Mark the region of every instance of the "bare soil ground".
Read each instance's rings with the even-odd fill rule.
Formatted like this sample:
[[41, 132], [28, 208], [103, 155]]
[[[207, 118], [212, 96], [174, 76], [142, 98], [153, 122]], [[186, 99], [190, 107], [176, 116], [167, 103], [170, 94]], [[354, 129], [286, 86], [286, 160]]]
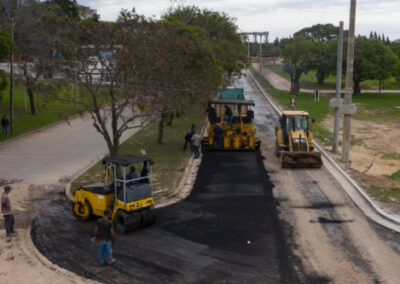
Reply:
[[[394, 157], [400, 155], [400, 144], [397, 142], [400, 141], [400, 119], [393, 119], [390, 121], [381, 120], [377, 121], [367, 120], [358, 120], [353, 118], [351, 127], [352, 129], [352, 137], [350, 157], [351, 163], [348, 167], [354, 177], [365, 187], [370, 191], [372, 186], [377, 186], [391, 190], [400, 189], [400, 181], [387, 178], [400, 169], [400, 160]], [[394, 197], [390, 197], [393, 203], [386, 203], [385, 206], [391, 211], [396, 214], [400, 214], [400, 200]], [[331, 128], [333, 124], [333, 118], [330, 116], [324, 120], [323, 125], [327, 128]], [[339, 159], [341, 153], [335, 157]]]
[[275, 186], [274, 193], [279, 203], [280, 219], [286, 224], [285, 231], [289, 238], [289, 242], [294, 254], [294, 261], [302, 283], [396, 283], [400, 277], [400, 272], [397, 264], [400, 260], [400, 255], [389, 243], [398, 243], [399, 236], [394, 234], [383, 240], [370, 225], [368, 220], [350, 199], [337, 182], [324, 167], [320, 169], [281, 169], [278, 159], [273, 154], [273, 142], [266, 139], [262, 144], [262, 152], [265, 157], [264, 165], [271, 176], [271, 180]]
[[30, 226], [33, 217], [39, 209], [43, 207], [45, 203], [63, 196], [63, 192], [59, 190], [54, 190], [55, 185], [40, 186], [28, 184], [16, 181], [4, 180], [0, 180], [0, 186], [6, 184], [12, 184], [13, 189], [10, 195], [14, 216], [15, 214], [17, 236], [10, 240], [6, 239], [2, 217], [0, 221], [0, 282], [3, 284], [8, 284], [31, 283], [35, 284], [74, 283], [94, 283], [96, 282], [86, 280], [72, 273], [54, 265], [37, 251], [32, 242], [30, 235]]

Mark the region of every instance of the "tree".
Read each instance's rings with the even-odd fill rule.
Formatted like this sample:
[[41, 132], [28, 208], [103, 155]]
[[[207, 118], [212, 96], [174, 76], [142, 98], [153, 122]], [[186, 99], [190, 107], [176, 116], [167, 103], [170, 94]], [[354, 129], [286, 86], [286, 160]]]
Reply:
[[55, 13], [61, 16], [66, 16], [75, 19], [79, 19], [79, 6], [76, 1], [77, 0], [51, 0], [44, 2], [45, 7], [46, 5], [48, 10], [49, 9], [50, 9]]
[[229, 17], [227, 14], [205, 9], [202, 10], [195, 6], [178, 6], [169, 10], [163, 17], [167, 19], [176, 19], [186, 25], [199, 27], [205, 31], [205, 39], [209, 42], [215, 56], [220, 60], [224, 70], [227, 74], [240, 73], [244, 66], [247, 58], [243, 46], [240, 35], [236, 32], [238, 28], [234, 19]]
[[39, 78], [44, 77], [52, 72], [53, 50], [48, 44], [49, 34], [44, 33], [39, 30], [38, 26], [40, 22], [44, 7], [34, 0], [23, 1], [17, 8], [15, 15], [15, 33], [16, 43], [19, 48], [16, 54], [19, 58], [15, 63], [20, 71], [21, 75], [20, 79], [22, 83], [26, 87], [30, 104], [30, 112], [33, 116], [36, 112], [35, 101], [35, 91]]
[[314, 26], [304, 28], [294, 34], [294, 36], [299, 35], [303, 35], [306, 39], [310, 39], [314, 42], [326, 42], [337, 38], [338, 34], [339, 28], [331, 24], [319, 24], [315, 25], [312, 25]]
[[362, 36], [358, 36], [356, 40], [355, 47], [354, 72], [353, 81], [354, 79], [354, 93], [359, 95], [361, 91], [360, 84], [363, 80], [376, 79], [379, 81], [379, 91], [381, 91], [383, 81], [393, 75], [398, 68], [400, 63], [398, 59], [391, 49], [379, 40], [371, 39]]
[[[152, 115], [152, 98], [147, 95], [146, 86], [150, 69], [148, 65], [144, 66], [140, 65], [143, 61], [137, 63], [129, 70], [136, 69], [136, 74], [129, 73], [127, 62], [131, 63], [130, 54], [139, 54], [150, 61], [150, 55], [146, 50], [146, 40], [148, 36], [149, 28], [143, 17], [135, 15], [131, 20], [133, 24], [122, 21], [117, 24], [110, 24], [101, 22], [85, 21], [76, 21], [70, 18], [62, 18], [48, 15], [43, 26], [47, 33], [58, 35], [49, 44], [61, 54], [55, 63], [56, 69], [63, 79], [61, 83], [79, 81], [80, 89], [79, 110], [90, 114], [95, 128], [104, 138], [111, 155], [118, 155], [121, 137], [123, 133], [129, 129], [142, 126]], [[129, 38], [136, 44], [137, 50], [126, 50], [122, 43], [124, 31], [134, 25], [134, 29]], [[57, 96], [56, 99], [72, 101], [71, 99]], [[141, 106], [147, 106], [146, 112], [140, 112]], [[62, 31], [57, 27], [63, 26]]]
[[336, 65], [337, 43], [338, 32], [339, 28], [331, 24], [318, 24], [311, 27], [305, 28], [295, 33], [295, 35], [303, 35], [307, 39], [312, 40], [315, 44], [314, 51], [309, 59], [311, 68], [316, 70], [316, 75], [317, 81], [319, 85], [323, 85], [325, 78], [336, 71]]
[[312, 57], [312, 53], [315, 47], [315, 44], [301, 35], [297, 35], [284, 42], [283, 52], [284, 62], [284, 71], [290, 75], [291, 81], [291, 92], [296, 95], [299, 94], [300, 87], [299, 80], [302, 74], [307, 72], [311, 69], [310, 58]]
[[[389, 46], [390, 48], [400, 61], [400, 42], [391, 42]], [[398, 66], [398, 68], [394, 71], [394, 75], [398, 83], [399, 82], [400, 84], [400, 66]]]
[[[11, 38], [10, 34], [6, 31], [0, 31], [0, 60], [1, 60], [9, 56], [11, 48], [11, 45], [15, 43], [11, 42]], [[7, 78], [6, 80], [7, 73], [2, 70], [0, 70], [0, 102], [2, 97], [1, 93], [7, 86]]]

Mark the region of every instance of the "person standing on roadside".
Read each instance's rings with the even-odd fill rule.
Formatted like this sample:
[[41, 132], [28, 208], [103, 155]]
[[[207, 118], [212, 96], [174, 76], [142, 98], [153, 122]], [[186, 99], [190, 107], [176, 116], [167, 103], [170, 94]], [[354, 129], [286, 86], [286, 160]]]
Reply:
[[5, 228], [7, 237], [10, 237], [15, 235], [14, 228], [14, 217], [12, 213], [11, 207], [11, 203], [8, 194], [9, 194], [11, 190], [11, 186], [7, 185], [4, 187], [4, 191], [1, 197], [1, 211], [4, 217]]
[[6, 114], [4, 114], [2, 119], [1, 122], [2, 128], [2, 132], [1, 136], [7, 137], [5, 136], [7, 136], [7, 132], [9, 124], [9, 121], [7, 117], [6, 118]]
[[[115, 241], [116, 237], [113, 223], [110, 219], [111, 214], [111, 210], [107, 209], [104, 212], [104, 216], [98, 220], [96, 225], [94, 235], [100, 239], [99, 250], [99, 262], [101, 265], [106, 264], [111, 264], [117, 261], [112, 256], [112, 243]], [[105, 254], [108, 256], [105, 262]]]
[[201, 144], [201, 136], [194, 131], [192, 138], [191, 137], [192, 146], [194, 154], [194, 158], [196, 159], [200, 157], [200, 153], [199, 149]]

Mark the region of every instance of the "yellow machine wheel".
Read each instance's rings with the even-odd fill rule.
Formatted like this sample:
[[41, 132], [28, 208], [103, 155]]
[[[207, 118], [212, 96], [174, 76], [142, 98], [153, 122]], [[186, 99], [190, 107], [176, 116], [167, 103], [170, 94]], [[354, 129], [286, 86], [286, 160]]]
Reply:
[[79, 221], [85, 221], [89, 219], [92, 216], [93, 212], [89, 202], [85, 201], [85, 203], [84, 204], [77, 202], [76, 201], [73, 205], [73, 212], [76, 217]]

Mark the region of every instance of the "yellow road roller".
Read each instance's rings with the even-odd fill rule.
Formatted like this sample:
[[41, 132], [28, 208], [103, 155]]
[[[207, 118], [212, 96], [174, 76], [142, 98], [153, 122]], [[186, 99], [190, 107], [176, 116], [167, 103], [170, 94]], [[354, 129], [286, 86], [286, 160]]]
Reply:
[[[111, 218], [115, 224], [116, 232], [123, 233], [135, 230], [139, 228], [152, 225], [156, 220], [156, 215], [154, 207], [154, 203], [152, 185], [152, 170], [153, 160], [149, 158], [132, 155], [111, 156], [103, 159], [105, 166], [105, 177], [102, 182], [81, 187], [75, 191], [73, 208], [73, 212], [77, 219], [84, 222], [94, 215], [102, 217], [105, 209], [110, 209], [112, 212]], [[136, 164], [141, 165], [140, 177], [138, 174], [127, 174], [127, 167]], [[107, 182], [110, 170], [113, 174], [113, 181]], [[122, 176], [117, 173], [122, 172]], [[131, 173], [134, 168], [131, 167]]]

